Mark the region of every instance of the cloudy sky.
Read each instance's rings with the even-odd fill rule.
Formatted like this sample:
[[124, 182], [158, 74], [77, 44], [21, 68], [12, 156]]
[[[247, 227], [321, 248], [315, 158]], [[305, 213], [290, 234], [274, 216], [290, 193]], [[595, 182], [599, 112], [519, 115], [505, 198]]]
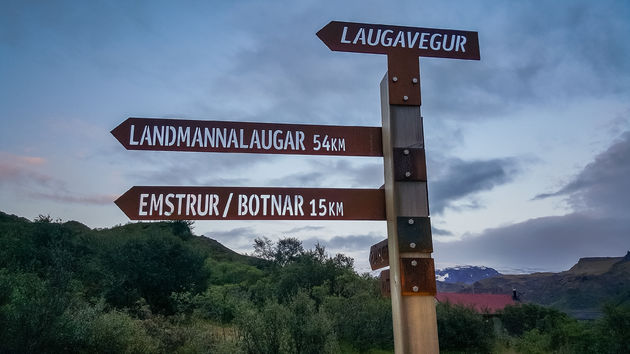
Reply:
[[[630, 247], [630, 94], [630, 2], [624, 1], [338, 1], [4, 1], [0, 2], [0, 210], [32, 219], [41, 214], [82, 222], [91, 227], [109, 227], [130, 221], [112, 202], [133, 185], [243, 186], [377, 188], [383, 183], [382, 158], [126, 151], [108, 132], [129, 116], [264, 122], [380, 126], [379, 83], [386, 70], [385, 56], [331, 52], [314, 34], [331, 20], [478, 31], [481, 61], [422, 58], [420, 62], [431, 211], [437, 267], [464, 264], [489, 265], [505, 272], [566, 270], [582, 256], [622, 256]], [[253, 237], [299, 237], [308, 248], [319, 240], [331, 251], [354, 256], [358, 271], [367, 271], [369, 246], [387, 237], [385, 222], [337, 222], [209, 221], [195, 223], [195, 232], [213, 238], [238, 251], [251, 253]]]

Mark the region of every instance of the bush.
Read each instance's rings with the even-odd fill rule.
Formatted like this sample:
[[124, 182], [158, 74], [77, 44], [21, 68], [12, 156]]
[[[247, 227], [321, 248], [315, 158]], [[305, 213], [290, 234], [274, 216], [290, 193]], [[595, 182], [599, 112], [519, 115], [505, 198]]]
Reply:
[[464, 307], [447, 303], [441, 303], [437, 305], [437, 323], [440, 349], [450, 351], [460, 351], [468, 353], [489, 353], [493, 347], [494, 341], [494, 328], [491, 319], [484, 319], [482, 315], [469, 308]]

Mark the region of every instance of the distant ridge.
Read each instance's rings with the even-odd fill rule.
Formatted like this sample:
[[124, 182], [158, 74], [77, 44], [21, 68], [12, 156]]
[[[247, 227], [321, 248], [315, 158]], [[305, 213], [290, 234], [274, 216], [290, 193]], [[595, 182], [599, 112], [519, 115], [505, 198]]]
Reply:
[[453, 284], [438, 282], [438, 291], [443, 292], [509, 294], [515, 289], [523, 302], [551, 306], [566, 312], [579, 319], [592, 319], [601, 316], [601, 308], [605, 303], [630, 304], [630, 252], [623, 257], [590, 257], [582, 258], [569, 270], [557, 273], [548, 272], [542, 273], [511, 275], [503, 275], [482, 279], [472, 284], [465, 284], [461, 283]]
[[611, 270], [612, 267], [617, 263], [624, 260], [624, 257], [589, 257], [585, 258], [580, 258], [577, 264], [570, 268], [567, 272], [577, 274], [589, 274], [598, 275], [603, 274]]

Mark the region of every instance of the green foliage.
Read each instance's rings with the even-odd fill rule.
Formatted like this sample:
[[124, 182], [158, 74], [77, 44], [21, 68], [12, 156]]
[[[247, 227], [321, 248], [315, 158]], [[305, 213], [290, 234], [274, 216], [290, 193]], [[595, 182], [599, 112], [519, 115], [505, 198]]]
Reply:
[[206, 285], [207, 276], [204, 272], [204, 257], [177, 238], [161, 232], [151, 235], [128, 235], [124, 238], [112, 238], [113, 242], [109, 243], [102, 254], [103, 261], [109, 273], [109, 283], [104, 295], [108, 302], [119, 307], [130, 307], [141, 298], [145, 299], [154, 311], [164, 313], [174, 313], [171, 293], [190, 291], [195, 293], [201, 291]]
[[350, 343], [360, 351], [365, 351], [371, 348], [377, 348], [388, 349], [393, 348], [393, 336], [391, 310], [391, 305], [389, 299], [384, 299], [371, 294], [359, 293], [348, 298], [337, 296], [330, 296], [326, 298], [323, 304], [324, 310], [332, 320], [336, 332], [338, 336], [339, 340]]
[[[190, 222], [135, 223], [104, 230], [93, 230], [77, 222], [64, 222], [43, 215], [33, 222], [0, 212], [0, 352], [171, 353], [275, 353], [392, 352], [393, 340], [390, 299], [380, 297], [378, 280], [366, 274], [360, 276], [354, 271], [352, 258], [339, 254], [331, 257], [320, 244], [306, 251], [299, 240], [290, 237], [274, 243], [265, 238], [255, 239], [255, 252], [261, 259], [238, 255], [212, 239], [193, 236]], [[618, 301], [605, 307], [602, 319], [591, 322], [579, 322], [556, 310], [534, 305], [508, 306], [500, 317], [503, 328], [494, 337], [492, 323], [472, 310], [440, 304], [437, 309], [440, 345], [443, 352], [481, 353], [501, 350], [524, 353], [630, 353], [630, 303], [626, 292], [617, 292]]]
[[622, 305], [616, 306], [608, 303], [604, 308], [604, 315], [599, 324], [600, 335], [603, 339], [605, 352], [612, 353], [630, 353], [630, 305]]
[[484, 317], [480, 314], [469, 308], [447, 303], [439, 303], [436, 308], [439, 341], [440, 349], [455, 352], [478, 353], [487, 353], [491, 352], [494, 342], [494, 330], [492, 321]]
[[244, 307], [237, 317], [236, 322], [242, 337], [242, 347], [248, 353], [331, 353], [338, 352], [338, 347], [332, 324], [326, 313], [317, 310], [314, 301], [304, 292], [300, 292], [285, 306], [273, 301], [268, 301], [259, 309], [252, 306]]

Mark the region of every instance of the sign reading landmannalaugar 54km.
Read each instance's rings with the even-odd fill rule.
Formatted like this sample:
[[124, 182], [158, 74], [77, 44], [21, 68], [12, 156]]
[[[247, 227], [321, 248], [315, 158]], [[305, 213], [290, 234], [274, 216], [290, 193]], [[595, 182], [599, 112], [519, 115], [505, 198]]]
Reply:
[[310, 125], [240, 122], [142, 118], [128, 118], [111, 132], [127, 150], [191, 151], [202, 152], [221, 152], [283, 154], [326, 155], [367, 156], [382, 156], [382, 131], [380, 127], [344, 126]]

